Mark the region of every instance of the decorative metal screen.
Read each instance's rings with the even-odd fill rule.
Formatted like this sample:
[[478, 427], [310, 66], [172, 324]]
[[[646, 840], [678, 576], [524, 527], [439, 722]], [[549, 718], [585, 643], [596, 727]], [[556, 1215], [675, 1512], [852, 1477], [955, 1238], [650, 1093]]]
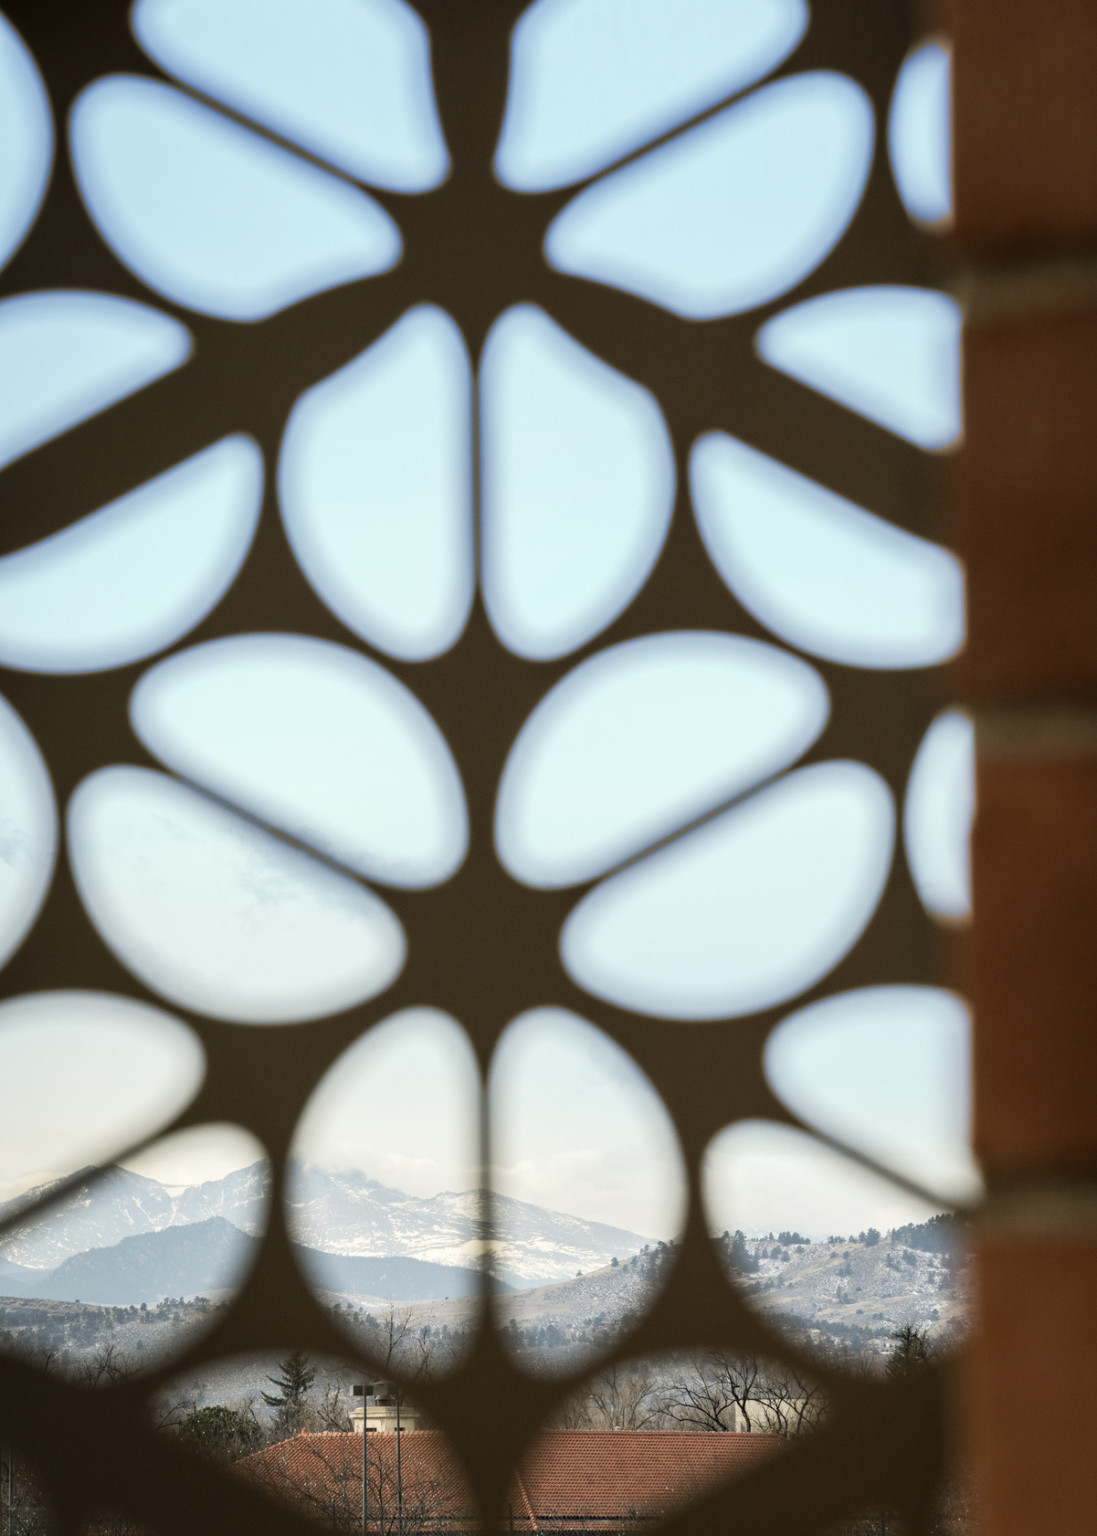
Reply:
[[[857, 1379], [810, 1359], [744, 1301], [724, 1274], [701, 1202], [700, 1160], [716, 1132], [746, 1117], [798, 1124], [765, 1082], [762, 1046], [790, 1004], [682, 1022], [617, 1006], [580, 987], [561, 960], [560, 929], [595, 878], [548, 890], [521, 882], [506, 871], [492, 841], [496, 794], [510, 747], [537, 703], [584, 658], [624, 642], [669, 631], [711, 631], [782, 643], [730, 590], [704, 544], [691, 497], [690, 450], [706, 434], [723, 432], [901, 530], [932, 536], [934, 461], [927, 451], [760, 360], [755, 337], [768, 319], [815, 296], [870, 285], [935, 286], [931, 253], [895, 191], [884, 131], [899, 69], [915, 41], [906, 0], [814, 0], [808, 30], [775, 68], [612, 160], [633, 162], [776, 82], [812, 71], [833, 71], [858, 83], [874, 112], [877, 135], [862, 194], [842, 234], [813, 266], [731, 313], [705, 318], [548, 263], [545, 234], [578, 188], [525, 192], [502, 185], [492, 165], [507, 100], [511, 34], [522, 8], [509, 0], [419, 0], [450, 172], [426, 191], [367, 190], [398, 230], [402, 255], [385, 271], [330, 286], [256, 316], [221, 317], [149, 288], [109, 244], [110, 216], [90, 217], [63, 130], [88, 83], [125, 72], [196, 94], [158, 69], [135, 41], [125, 0], [9, 0], [6, 11], [46, 81], [56, 128], [56, 153], [42, 206], [3, 274], [3, 298], [46, 290], [88, 290], [153, 304], [188, 328], [194, 349], [186, 363], [17, 458], [0, 473], [2, 555], [20, 550], [71, 525], [231, 434], [247, 434], [262, 451], [266, 483], [255, 538], [226, 594], [169, 651], [230, 635], [288, 631], [370, 655], [409, 688], [441, 729], [459, 771], [468, 812], [469, 850], [455, 875], [427, 889], [373, 880], [406, 933], [406, 962], [392, 985], [366, 1002], [305, 1023], [243, 1025], [168, 1001], [201, 1041], [209, 1064], [203, 1087], [173, 1128], [228, 1121], [252, 1130], [272, 1158], [275, 1190], [260, 1255], [230, 1310], [192, 1345], [185, 1364], [294, 1347], [346, 1357], [352, 1350], [296, 1267], [280, 1196], [291, 1136], [310, 1091], [350, 1042], [403, 1006], [446, 1008], [466, 1030], [485, 1074], [503, 1028], [527, 1008], [555, 1003], [593, 1021], [647, 1072], [675, 1121], [689, 1177], [688, 1219], [668, 1282], [615, 1358], [711, 1345], [797, 1362], [823, 1380], [834, 1404], [828, 1423], [673, 1519], [671, 1529], [821, 1531], [869, 1506], [900, 1509], [913, 1530], [925, 1528], [943, 1458], [942, 1383], [937, 1369], [900, 1381]], [[491, 326], [511, 306], [534, 304], [598, 359], [651, 393], [665, 420], [677, 467], [673, 514], [656, 563], [601, 625], [549, 659], [529, 659], [500, 641], [479, 586], [462, 632], [441, 655], [411, 661], [369, 645], [322, 601], [295, 558], [280, 509], [278, 465], [288, 416], [300, 394], [356, 358], [412, 307], [429, 303], [455, 320], [476, 371]], [[165, 1532], [299, 1530], [299, 1523], [226, 1473], [198, 1464], [147, 1424], [146, 1401], [180, 1364], [93, 1395], [11, 1357], [0, 1360], [0, 1434], [36, 1461], [68, 1526], [104, 1507]], [[456, 1446], [489, 1522], [497, 1518], [514, 1465], [574, 1382], [536, 1378], [517, 1369], [490, 1323], [493, 1302], [485, 1279], [482, 1329], [457, 1371], [420, 1389], [423, 1405]], [[61, 811], [90, 773], [110, 763], [160, 767], [134, 736], [127, 713], [145, 658], [81, 673], [8, 665], [0, 685], [42, 752]], [[831, 697], [830, 718], [797, 767], [846, 759], [872, 766], [901, 807], [914, 756], [940, 704], [925, 667], [848, 664], [810, 653]], [[88, 917], [63, 845], [39, 912], [2, 972], [4, 998], [45, 990], [97, 990], [164, 1005], [112, 952]], [[933, 980], [937, 941], [898, 843], [876, 908], [846, 955], [798, 993], [796, 1005], [858, 987]], [[354, 184], [322, 151], [264, 123], [262, 114], [211, 101], [250, 132]], [[359, 881], [361, 873], [270, 822], [267, 831]], [[482, 451], [473, 460], [474, 505], [480, 505]], [[491, 1164], [490, 1122], [484, 1115], [482, 1161]]]

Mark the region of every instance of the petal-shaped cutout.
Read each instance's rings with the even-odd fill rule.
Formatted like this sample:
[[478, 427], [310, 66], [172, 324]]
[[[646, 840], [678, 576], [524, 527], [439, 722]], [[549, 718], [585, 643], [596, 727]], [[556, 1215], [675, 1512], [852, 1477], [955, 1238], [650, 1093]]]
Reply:
[[56, 852], [57, 832], [56, 810], [47, 768], [31, 735], [16, 712], [0, 696], [0, 965], [8, 959], [32, 924], [48, 888]]
[[821, 295], [772, 318], [758, 334], [758, 349], [764, 361], [927, 450], [944, 448], [959, 435], [961, 424], [960, 377], [960, 310], [955, 301], [943, 293], [919, 288], [880, 285]]
[[805, 0], [677, 0], [672, 12], [661, 0], [587, 0], [580, 6], [565, 0], [537, 0], [523, 12], [513, 33], [507, 111], [494, 165], [503, 184], [528, 192], [566, 185], [605, 167], [626, 152], [734, 93], [775, 66], [796, 46], [807, 24]]
[[488, 1257], [483, 1235], [479, 1161], [480, 1087], [476, 1063], [466, 1035], [452, 1018], [432, 1008], [404, 1009], [369, 1032], [338, 1059], [311, 1097], [295, 1134], [287, 1188], [287, 1218], [300, 1262], [312, 1286], [356, 1303], [383, 1295], [394, 1303], [476, 1297]]
[[887, 878], [892, 848], [894, 815], [890, 794], [880, 777], [859, 763], [831, 762], [802, 769], [603, 883], [579, 903], [564, 926], [561, 947], [565, 965], [578, 982], [596, 995], [640, 1012], [680, 1019], [704, 1019], [745, 1014], [794, 996], [826, 973], [853, 945], [873, 913]]
[[419, 306], [403, 317], [383, 338], [345, 368], [303, 394], [290, 415], [281, 455], [279, 486], [285, 524], [296, 557], [324, 601], [352, 630], [387, 652], [413, 661], [436, 655], [455, 643], [468, 616], [473, 588], [471, 378], [467, 350], [453, 319], [432, 306]]
[[706, 1212], [712, 1229], [734, 1231], [738, 1240], [729, 1267], [743, 1294], [803, 1347], [821, 1350], [835, 1367], [848, 1363], [862, 1373], [867, 1358], [882, 1366], [896, 1329], [909, 1324], [936, 1340], [950, 1326], [966, 1320], [959, 1236], [939, 1207], [924, 1203], [802, 1132], [766, 1121], [745, 1121], [730, 1127], [711, 1142], [702, 1170]]
[[550, 226], [545, 247], [550, 263], [560, 270], [624, 289], [689, 318], [710, 318], [749, 309], [777, 296], [804, 278], [837, 243], [858, 206], [872, 160], [873, 114], [867, 96], [850, 78], [816, 71], [772, 84], [580, 193]]
[[746, 638], [690, 631], [632, 640], [588, 659], [552, 691], [528, 719], [512, 749], [501, 784], [494, 831], [501, 858], [509, 871], [533, 885], [561, 886], [592, 877], [789, 764], [816, 739], [828, 716], [828, 694], [816, 671], [784, 652]]
[[90, 775], [73, 794], [68, 814], [70, 856], [82, 898], [100, 933], [137, 976], [172, 1000], [195, 1010], [242, 1022], [292, 1022], [348, 1008], [383, 990], [399, 972], [404, 954], [403, 930], [388, 908], [372, 894], [160, 773], [114, 766]]
[[481, 380], [484, 503], [483, 578], [486, 605], [495, 630], [511, 651], [542, 660], [564, 654], [596, 635], [634, 597], [658, 556], [670, 520], [675, 482], [673, 450], [661, 412], [648, 391], [595, 358], [538, 309], [525, 305], [510, 309], [494, 326], [485, 348]]
[[904, 1222], [926, 1220], [936, 1210], [804, 1132], [768, 1121], [741, 1121], [719, 1134], [708, 1147], [703, 1168], [706, 1211], [711, 1229], [742, 1229], [750, 1239], [782, 1242], [782, 1247], [823, 1243], [828, 1235], [877, 1229], [879, 1235]]
[[262, 456], [250, 437], [229, 437], [48, 539], [0, 560], [0, 662], [35, 672], [86, 672], [121, 666], [165, 647], [199, 622], [223, 596], [247, 555], [259, 516], [263, 479]]
[[971, 905], [969, 846], [975, 806], [975, 759], [973, 727], [969, 717], [956, 710], [945, 712], [931, 725], [917, 753], [908, 784], [904, 815], [904, 836], [910, 869], [925, 906], [938, 916], [955, 919], [969, 916]]
[[113, 76], [94, 82], [76, 100], [71, 117], [73, 156], [81, 191], [95, 222], [116, 253], [151, 287], [191, 309], [231, 319], [256, 321], [321, 290], [387, 270], [397, 262], [401, 247], [399, 232], [389, 216], [368, 196], [166, 85], [139, 77]]
[[907, 58], [900, 72], [889, 113], [889, 148], [895, 182], [909, 213], [930, 223], [947, 218], [951, 212], [950, 58], [947, 49], [933, 42], [917, 49]]
[[36, 214], [49, 179], [53, 145], [53, 132], [49, 101], [35, 63], [13, 26], [0, 14], [0, 142], [5, 148], [0, 168], [0, 265], [4, 264], [18, 247]]
[[356, 178], [405, 192], [425, 191], [445, 178], [449, 162], [434, 103], [427, 32], [417, 14], [401, 0], [225, 0], [138, 0], [133, 12], [133, 27], [145, 51], [178, 77], [302, 145]]
[[727, 584], [744, 605], [776, 634], [809, 652], [861, 667], [903, 668], [933, 665], [950, 657], [962, 643], [964, 630], [963, 579], [959, 563], [947, 550], [901, 530], [729, 436], [715, 432], [701, 439], [692, 450], [690, 470], [695, 512], [709, 552]]
[[981, 1187], [970, 1149], [969, 1016], [961, 1000], [937, 988], [900, 986], [870, 988], [831, 997], [787, 1017], [770, 1037], [765, 1054], [766, 1074], [779, 1097], [803, 1120], [954, 1201], [975, 1198]]
[[[204, 1076], [204, 1052], [190, 1029], [169, 1014], [128, 998], [103, 993], [62, 991], [28, 994], [0, 1003], [0, 1076], [5, 1086], [4, 1134], [0, 1146], [0, 1189], [37, 1184], [87, 1165], [107, 1163], [122, 1149], [168, 1123], [192, 1099]], [[6, 1250], [5, 1257], [28, 1263]]]
[[4, 401], [0, 422], [0, 466], [180, 366], [190, 354], [190, 335], [181, 324], [142, 304], [106, 294], [63, 290], [18, 295], [0, 302], [0, 392]]
[[134, 692], [130, 714], [139, 737], [168, 766], [360, 872], [402, 887], [433, 884], [452, 875], [466, 851], [467, 823], [460, 778], [441, 732], [410, 691], [377, 664], [342, 647], [306, 637], [274, 634], [227, 637], [176, 655], [146, 674]]
[[[526, 1013], [512, 1023], [499, 1042], [491, 1069], [490, 1100], [494, 1163], [492, 1178], [501, 1270], [519, 1276], [524, 1286], [551, 1284], [612, 1266], [612, 1259], [627, 1260], [656, 1238], [673, 1238], [680, 1230], [685, 1208], [685, 1184], [681, 1155], [670, 1117], [649, 1080], [622, 1049], [588, 1022], [559, 1008], [542, 1008]], [[500, 1302], [502, 1319], [508, 1318], [509, 1299]]]

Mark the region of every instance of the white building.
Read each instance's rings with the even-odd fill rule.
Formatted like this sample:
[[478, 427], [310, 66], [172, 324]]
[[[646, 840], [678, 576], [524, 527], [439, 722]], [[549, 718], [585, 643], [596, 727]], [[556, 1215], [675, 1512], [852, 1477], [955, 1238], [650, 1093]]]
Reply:
[[398, 1398], [399, 1389], [396, 1384], [384, 1380], [365, 1384], [364, 1389], [354, 1388], [355, 1395], [363, 1397], [363, 1405], [352, 1410], [350, 1416], [353, 1431], [361, 1435], [364, 1426], [371, 1433], [376, 1432], [415, 1431], [422, 1427], [421, 1415], [415, 1407]]

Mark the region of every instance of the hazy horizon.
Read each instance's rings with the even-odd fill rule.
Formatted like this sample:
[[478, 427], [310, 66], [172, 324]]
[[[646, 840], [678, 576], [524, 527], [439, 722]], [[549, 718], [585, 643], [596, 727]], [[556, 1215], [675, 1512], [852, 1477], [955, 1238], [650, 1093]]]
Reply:
[[[375, 1185], [412, 1200], [426, 1200], [447, 1195], [459, 1196], [479, 1194], [478, 1185], [463, 1189], [439, 1189], [430, 1195], [416, 1196], [395, 1186], [384, 1184], [365, 1169], [350, 1166], [336, 1167], [331, 1165], [301, 1164], [304, 1168], [327, 1174], [343, 1174], [356, 1176], [364, 1183]], [[108, 1171], [112, 1166], [147, 1178], [173, 1193], [200, 1188], [205, 1184], [219, 1183], [233, 1174], [267, 1167], [265, 1159], [231, 1168], [222, 1175], [193, 1184], [170, 1184], [126, 1163], [84, 1166], [91, 1171]], [[764, 1239], [783, 1230], [798, 1231], [804, 1227], [775, 1219], [768, 1222], [739, 1223], [739, 1228], [748, 1239]], [[82, 1172], [85, 1168], [73, 1168], [64, 1173], [56, 1173], [18, 1190], [0, 1188], [0, 1205], [28, 1191]], [[923, 1221], [939, 1213], [927, 1206], [924, 1211], [902, 1211], [896, 1219], [878, 1230], [886, 1232], [909, 1222]], [[646, 1243], [674, 1240], [678, 1234], [672, 1233], [663, 1235], [633, 1231], [616, 1223], [602, 1222], [597, 1224], [615, 1227]], [[805, 1230], [804, 1235], [810, 1242], [824, 1242], [832, 1233], [819, 1228]], [[559, 1215], [576, 1217], [576, 1212], [558, 1210], [529, 1201], [521, 1203]], [[854, 1224], [854, 1232], [865, 1230], [865, 1225]], [[710, 1224], [714, 1234], [720, 1230], [717, 1224]]]

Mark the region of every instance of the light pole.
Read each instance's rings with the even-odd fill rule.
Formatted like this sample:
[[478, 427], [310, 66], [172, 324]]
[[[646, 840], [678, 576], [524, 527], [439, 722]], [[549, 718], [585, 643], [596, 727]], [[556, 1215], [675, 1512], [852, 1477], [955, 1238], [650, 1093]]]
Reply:
[[397, 1443], [396, 1447], [397, 1467], [397, 1528], [398, 1536], [404, 1536], [403, 1517], [402, 1466], [402, 1429], [400, 1421], [400, 1409], [401, 1395], [398, 1383], [395, 1396], [396, 1408], [396, 1431]]
[[367, 1420], [367, 1406], [369, 1396], [373, 1395], [373, 1385], [368, 1383], [353, 1384], [352, 1395], [362, 1398], [362, 1412], [363, 1416], [362, 1435], [363, 1444], [362, 1455], [361, 1505], [362, 1511], [362, 1536], [367, 1536], [368, 1528], [368, 1434], [372, 1432]]

